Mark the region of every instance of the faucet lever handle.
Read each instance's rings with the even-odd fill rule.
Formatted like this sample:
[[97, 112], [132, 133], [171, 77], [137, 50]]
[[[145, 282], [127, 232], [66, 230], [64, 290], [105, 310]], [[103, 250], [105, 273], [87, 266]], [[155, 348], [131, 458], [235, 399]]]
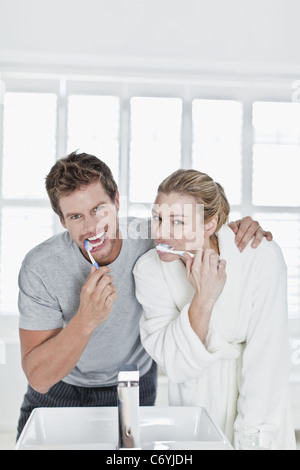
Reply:
[[139, 372], [138, 368], [136, 364], [131, 365], [125, 364], [127, 365], [122, 365], [119, 367], [118, 378], [118, 383], [123, 382], [139, 382]]

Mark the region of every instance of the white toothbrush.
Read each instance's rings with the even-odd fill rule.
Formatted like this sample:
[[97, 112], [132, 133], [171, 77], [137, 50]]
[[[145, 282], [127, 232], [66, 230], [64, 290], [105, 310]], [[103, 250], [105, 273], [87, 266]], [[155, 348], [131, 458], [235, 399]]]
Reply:
[[177, 254], [181, 256], [184, 256], [185, 252], [186, 253], [192, 257], [195, 255], [187, 251], [182, 251], [174, 250], [174, 246], [162, 243], [161, 243], [156, 246], [156, 251], [164, 253]]
[[89, 256], [91, 262], [97, 270], [98, 268], [99, 270], [99, 266], [98, 264], [93, 257], [89, 250], [91, 249], [91, 248], [90, 244], [88, 240], [84, 240], [84, 245], [87, 252]]

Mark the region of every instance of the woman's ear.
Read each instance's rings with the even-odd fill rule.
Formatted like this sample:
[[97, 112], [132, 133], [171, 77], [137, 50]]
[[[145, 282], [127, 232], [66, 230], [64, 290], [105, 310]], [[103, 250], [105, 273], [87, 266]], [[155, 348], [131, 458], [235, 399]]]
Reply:
[[208, 238], [212, 236], [215, 232], [217, 228], [218, 222], [218, 216], [215, 216], [211, 221], [204, 225], [205, 230], [204, 233], [205, 238]]

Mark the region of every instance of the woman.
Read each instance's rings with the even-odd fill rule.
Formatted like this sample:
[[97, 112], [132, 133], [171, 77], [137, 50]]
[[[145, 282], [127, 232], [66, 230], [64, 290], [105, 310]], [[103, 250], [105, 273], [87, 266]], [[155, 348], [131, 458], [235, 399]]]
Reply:
[[[142, 343], [147, 351], [169, 376], [169, 405], [204, 406], [231, 441], [234, 427], [258, 426], [262, 434], [272, 438], [273, 448], [295, 449], [295, 439], [289, 401], [287, 321], [286, 266], [280, 249], [276, 243], [263, 241], [255, 251], [248, 246], [241, 254], [236, 246], [233, 233], [227, 225], [230, 208], [222, 187], [207, 175], [194, 170], [178, 170], [163, 181], [159, 187], [153, 210], [152, 231], [156, 244], [169, 244], [176, 250], [188, 250], [182, 255], [151, 250], [139, 259], [134, 270], [137, 298], [144, 308], [140, 323]], [[203, 222], [198, 218], [199, 208], [203, 208]]]

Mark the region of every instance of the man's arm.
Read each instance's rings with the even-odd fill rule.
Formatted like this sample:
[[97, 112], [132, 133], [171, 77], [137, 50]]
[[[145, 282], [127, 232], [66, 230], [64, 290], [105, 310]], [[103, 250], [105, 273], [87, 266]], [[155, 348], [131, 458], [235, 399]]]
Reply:
[[88, 343], [91, 336], [83, 327], [84, 325], [79, 322], [76, 315], [65, 328], [52, 330], [39, 331], [25, 330], [20, 328], [19, 332], [20, 336], [22, 361], [22, 366], [30, 386], [40, 393], [47, 393], [50, 387], [54, 385], [70, 373], [75, 366]]
[[251, 247], [256, 248], [261, 242], [264, 237], [266, 237], [268, 241], [272, 241], [273, 237], [271, 232], [267, 231], [264, 231], [257, 221], [255, 221], [249, 216], [239, 220], [230, 223], [229, 226], [233, 231], [236, 235], [235, 239], [238, 249], [242, 252], [252, 239], [254, 237]]
[[66, 327], [51, 330], [37, 331], [20, 329], [20, 338], [23, 369], [30, 385], [38, 392], [45, 393], [54, 385], [70, 373], [75, 366], [88, 343], [95, 328], [106, 321], [110, 314], [113, 304], [117, 297], [112, 276], [108, 275], [109, 270], [106, 266], [97, 270], [94, 267], [81, 291], [79, 310]]

